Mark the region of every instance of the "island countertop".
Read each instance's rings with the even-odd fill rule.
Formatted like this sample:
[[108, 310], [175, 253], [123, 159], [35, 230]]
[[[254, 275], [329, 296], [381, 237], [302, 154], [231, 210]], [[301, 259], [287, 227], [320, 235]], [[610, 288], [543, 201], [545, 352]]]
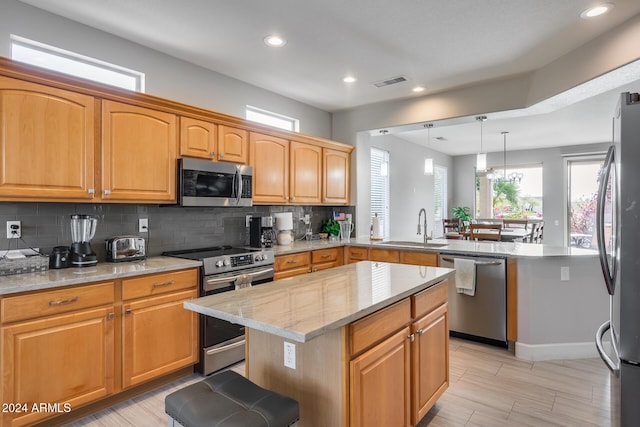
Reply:
[[184, 308], [203, 314], [232, 322], [298, 342], [306, 342], [328, 331], [339, 328], [453, 276], [455, 269], [363, 261], [356, 263], [280, 280], [261, 285], [229, 292], [211, 295], [184, 302]]

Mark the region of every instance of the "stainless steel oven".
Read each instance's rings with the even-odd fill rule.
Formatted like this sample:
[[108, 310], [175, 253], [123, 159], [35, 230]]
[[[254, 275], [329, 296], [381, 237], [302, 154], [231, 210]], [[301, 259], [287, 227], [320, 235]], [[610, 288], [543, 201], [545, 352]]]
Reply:
[[[232, 292], [239, 288], [258, 285], [272, 281], [274, 273], [273, 264], [273, 250], [255, 250], [243, 248], [222, 247], [183, 251], [166, 252], [162, 255], [202, 260], [200, 296], [204, 296], [224, 292]], [[239, 325], [207, 316], [200, 315], [200, 342], [201, 352], [197, 370], [206, 375], [243, 360], [245, 355], [244, 326]]]
[[230, 163], [214, 162], [198, 159], [186, 159], [178, 159], [178, 186], [179, 204], [183, 206], [200, 206], [204, 207], [219, 206], [252, 206], [252, 182], [253, 168], [249, 166]]

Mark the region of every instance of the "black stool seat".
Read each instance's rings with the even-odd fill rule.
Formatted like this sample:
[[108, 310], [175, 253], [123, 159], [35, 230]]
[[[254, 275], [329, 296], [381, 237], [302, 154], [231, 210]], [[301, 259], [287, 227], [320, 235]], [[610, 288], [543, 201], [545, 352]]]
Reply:
[[277, 393], [261, 388], [249, 380], [233, 371], [228, 370], [214, 374], [201, 381], [167, 395], [165, 399], [165, 412], [176, 421], [186, 427], [286, 427], [299, 420], [299, 406], [297, 401]]

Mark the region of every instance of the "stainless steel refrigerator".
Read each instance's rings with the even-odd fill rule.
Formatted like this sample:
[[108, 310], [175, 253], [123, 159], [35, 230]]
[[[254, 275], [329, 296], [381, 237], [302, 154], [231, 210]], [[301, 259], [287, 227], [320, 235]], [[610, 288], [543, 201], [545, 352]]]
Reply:
[[[600, 258], [605, 284], [610, 300], [610, 318], [596, 332], [596, 345], [601, 357], [612, 372], [612, 425], [619, 425], [623, 427], [640, 425], [640, 171], [640, 96], [636, 93], [622, 93], [613, 119], [613, 143], [608, 150], [600, 180], [596, 220], [596, 228]], [[606, 350], [602, 338], [609, 331], [611, 345]]]

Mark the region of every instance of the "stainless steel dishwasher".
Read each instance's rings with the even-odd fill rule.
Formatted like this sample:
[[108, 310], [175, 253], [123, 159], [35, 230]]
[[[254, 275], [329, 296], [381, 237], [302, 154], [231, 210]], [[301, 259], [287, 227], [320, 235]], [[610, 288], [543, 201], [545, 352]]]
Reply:
[[473, 260], [475, 264], [475, 273], [476, 287], [474, 297], [457, 292], [455, 278], [449, 282], [449, 327], [451, 335], [504, 347], [508, 346], [506, 329], [507, 321], [506, 260], [502, 258], [481, 257], [442, 253], [439, 257], [440, 267], [454, 268], [454, 259], [461, 258]]

